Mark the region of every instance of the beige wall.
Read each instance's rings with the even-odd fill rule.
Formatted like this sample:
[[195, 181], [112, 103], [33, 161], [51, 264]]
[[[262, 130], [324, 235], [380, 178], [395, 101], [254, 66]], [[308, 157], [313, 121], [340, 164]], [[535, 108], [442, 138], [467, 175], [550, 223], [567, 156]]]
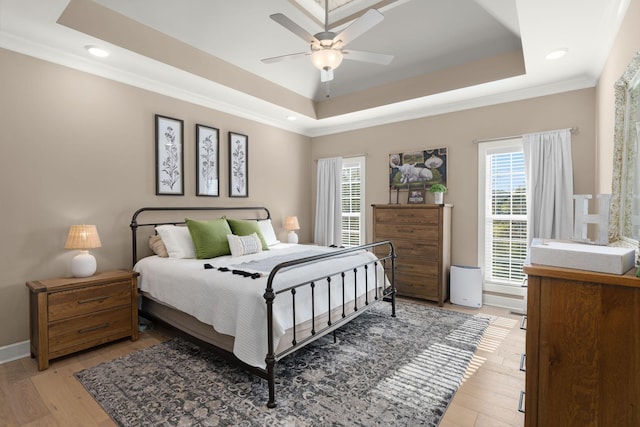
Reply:
[[[292, 133], [0, 49], [0, 178], [2, 182], [0, 216], [0, 347], [28, 339], [28, 308], [25, 281], [67, 275], [72, 252], [62, 250], [69, 225], [82, 221], [97, 224], [104, 247], [94, 250], [100, 269], [130, 267], [129, 221], [132, 213], [141, 206], [182, 205], [267, 205], [271, 210], [280, 239], [285, 237], [280, 224], [285, 215], [297, 213], [304, 228], [300, 232], [301, 241], [311, 241], [315, 180], [314, 159], [339, 155], [367, 154], [366, 204], [387, 203], [387, 156], [392, 151], [447, 146], [449, 150], [449, 191], [444, 200], [454, 205], [452, 262], [459, 264], [475, 264], [477, 255], [477, 147], [471, 140], [576, 126], [581, 130], [573, 139], [576, 193], [606, 192], [610, 190], [614, 103], [612, 86], [640, 46], [640, 2], [633, 0], [597, 88], [476, 109], [311, 139]], [[153, 160], [153, 117], [157, 113], [185, 120], [185, 197], [155, 196]], [[194, 123], [216, 126], [221, 130], [221, 198], [195, 198], [194, 155]], [[249, 135], [250, 186], [248, 199], [227, 198], [227, 132], [231, 130]], [[368, 235], [371, 240], [371, 209], [367, 209]]]
[[596, 89], [597, 103], [597, 161], [598, 175], [597, 188], [599, 193], [606, 193], [611, 192], [613, 156], [613, 146], [615, 107], [614, 84], [624, 73], [631, 60], [640, 49], [640, 0], [631, 0], [630, 4], [606, 64], [601, 75]]
[[[475, 139], [493, 138], [561, 128], [578, 127], [580, 132], [572, 137], [574, 172], [574, 189], [576, 193], [593, 194], [595, 189], [595, 91], [594, 88], [452, 113], [322, 137], [313, 139], [312, 154], [314, 159], [338, 156], [366, 154], [366, 205], [388, 203], [388, 154], [397, 151], [444, 147], [448, 147], [448, 191], [445, 195], [445, 202], [453, 204], [452, 231], [452, 264], [477, 265], [477, 190], [478, 186], [477, 169], [477, 145], [471, 142]], [[368, 241], [372, 240], [371, 217], [371, 208], [367, 209], [367, 231]]]
[[[264, 205], [270, 208], [279, 237], [286, 238], [281, 226], [284, 215], [297, 214], [303, 227], [300, 231], [301, 241], [310, 241], [311, 204], [309, 190], [311, 159], [309, 138], [153, 93], [15, 53], [0, 49], [0, 178], [2, 183], [0, 216], [0, 347], [28, 339], [28, 294], [25, 281], [70, 275], [69, 264], [74, 252], [63, 249], [69, 225], [77, 223], [97, 224], [103, 247], [93, 250], [100, 269], [130, 268], [130, 231], [128, 226], [133, 211], [142, 206]], [[185, 196], [155, 196], [154, 171], [154, 114], [160, 114], [184, 120]], [[195, 197], [195, 123], [218, 127], [220, 131], [221, 198]], [[228, 199], [228, 166], [227, 131], [240, 132], [249, 135], [249, 198]]]

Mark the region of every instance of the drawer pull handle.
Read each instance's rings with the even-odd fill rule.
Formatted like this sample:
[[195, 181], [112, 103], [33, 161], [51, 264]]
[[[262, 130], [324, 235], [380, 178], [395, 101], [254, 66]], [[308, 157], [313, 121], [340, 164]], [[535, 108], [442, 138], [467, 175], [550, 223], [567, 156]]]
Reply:
[[82, 329], [78, 331], [81, 334], [86, 333], [102, 329], [108, 328], [111, 325], [107, 322], [93, 327]]
[[86, 299], [77, 301], [78, 304], [82, 304], [99, 301], [105, 300], [109, 298], [111, 298], [107, 295], [103, 296], [101, 296], [93, 298]]
[[520, 394], [518, 406], [518, 411], [522, 413], [525, 413], [524, 403], [525, 391], [521, 391]]
[[526, 366], [525, 368], [526, 360], [526, 355], [524, 352], [521, 356], [520, 365], [519, 370], [523, 372], [526, 372]]

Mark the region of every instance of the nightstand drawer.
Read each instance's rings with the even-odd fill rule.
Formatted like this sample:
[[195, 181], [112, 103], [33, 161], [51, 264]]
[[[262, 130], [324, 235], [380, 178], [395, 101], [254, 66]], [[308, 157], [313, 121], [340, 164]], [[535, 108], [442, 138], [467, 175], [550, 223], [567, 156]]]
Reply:
[[[49, 352], [52, 357], [56, 357], [56, 353], [61, 351], [66, 354], [66, 349], [70, 347], [74, 347], [74, 352], [81, 348], [87, 348], [96, 344], [95, 342], [109, 338], [110, 341], [114, 335], [122, 334], [122, 337], [131, 335], [132, 314], [131, 305], [123, 307], [111, 310], [103, 311], [56, 322], [50, 324], [49, 331]], [[91, 342], [91, 345], [83, 345]]]
[[130, 307], [131, 303], [131, 284], [128, 280], [119, 282], [85, 288], [51, 293], [48, 297], [48, 317], [50, 322], [75, 316], [92, 313], [98, 311], [126, 305]]

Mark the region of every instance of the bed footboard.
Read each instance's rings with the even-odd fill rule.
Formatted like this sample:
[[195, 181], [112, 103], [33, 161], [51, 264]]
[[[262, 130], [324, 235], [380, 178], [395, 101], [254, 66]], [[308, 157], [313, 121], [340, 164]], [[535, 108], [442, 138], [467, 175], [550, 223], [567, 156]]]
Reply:
[[[265, 359], [266, 365], [265, 377], [268, 382], [269, 395], [267, 406], [272, 409], [276, 406], [275, 397], [275, 366], [278, 360], [305, 345], [318, 339], [342, 326], [372, 306], [375, 302], [385, 300], [391, 302], [391, 316], [396, 317], [395, 293], [395, 251], [393, 245], [390, 241], [383, 241], [323, 254], [279, 263], [271, 272], [268, 279], [264, 297], [266, 303], [267, 315], [268, 352]], [[377, 259], [351, 266], [344, 270], [331, 271], [320, 277], [312, 279], [307, 279], [295, 285], [276, 291], [273, 287], [274, 280], [279, 273], [294, 267], [326, 260], [336, 259], [363, 250], [379, 253]], [[293, 301], [292, 313], [293, 317], [293, 338], [290, 345], [276, 353], [274, 342], [273, 305], [277, 295], [290, 294]], [[341, 282], [338, 287], [342, 292], [342, 304], [340, 316], [336, 319], [329, 315], [327, 319], [321, 323], [316, 321], [316, 315], [313, 311], [316, 304], [315, 288], [317, 283], [324, 281], [328, 282], [328, 299], [331, 300], [331, 283], [332, 277], [337, 277]], [[309, 287], [311, 292], [311, 331], [308, 336], [298, 339], [295, 332], [297, 323], [295, 311], [296, 293], [303, 287]], [[365, 290], [364, 295], [364, 301], [359, 301], [356, 294], [355, 301], [347, 302], [344, 297], [345, 289], [345, 274], [353, 274], [356, 278], [359, 269], [364, 269]], [[373, 268], [373, 284], [369, 283], [368, 269]], [[379, 287], [378, 274], [383, 274], [382, 280], [383, 286]], [[388, 283], [385, 277], [385, 273], [388, 273]]]

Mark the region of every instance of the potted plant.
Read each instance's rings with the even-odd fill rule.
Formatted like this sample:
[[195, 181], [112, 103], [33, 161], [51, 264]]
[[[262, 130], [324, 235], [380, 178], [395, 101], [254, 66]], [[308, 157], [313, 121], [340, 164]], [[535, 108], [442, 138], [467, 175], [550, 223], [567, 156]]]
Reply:
[[430, 192], [434, 194], [434, 203], [437, 204], [443, 204], [443, 195], [447, 190], [446, 186], [438, 183], [439, 184], [433, 184], [429, 189]]

